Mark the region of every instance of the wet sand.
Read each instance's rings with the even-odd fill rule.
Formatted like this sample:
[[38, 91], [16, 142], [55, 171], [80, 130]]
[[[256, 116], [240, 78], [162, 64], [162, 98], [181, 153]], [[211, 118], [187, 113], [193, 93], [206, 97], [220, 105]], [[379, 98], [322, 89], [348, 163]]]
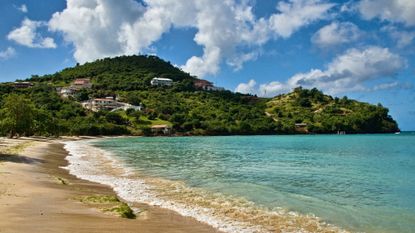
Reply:
[[[138, 210], [136, 219], [126, 219], [103, 211], [101, 207], [91, 204], [85, 204], [79, 200], [86, 196], [97, 195], [116, 195], [113, 191], [107, 186], [78, 179], [59, 167], [66, 166], [67, 162], [64, 158], [67, 154], [62, 144], [57, 141], [42, 139], [31, 139], [13, 140], [0, 138], [0, 232], [43, 232], [145, 232], [170, 232], [174, 233], [185, 232], [219, 232], [209, 225], [199, 222], [192, 218], [184, 217], [172, 211], [143, 204], [134, 204], [133, 208]], [[13, 145], [18, 150], [12, 151], [6, 149]], [[20, 149], [18, 145], [24, 145]]]

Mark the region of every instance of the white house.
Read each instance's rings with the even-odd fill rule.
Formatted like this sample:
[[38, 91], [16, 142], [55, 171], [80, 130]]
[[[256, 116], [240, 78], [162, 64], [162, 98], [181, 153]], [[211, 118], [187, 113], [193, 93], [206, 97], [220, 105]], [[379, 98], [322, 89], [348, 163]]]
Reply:
[[172, 127], [168, 125], [154, 125], [152, 126], [151, 127], [151, 132], [154, 134], [159, 134], [161, 133], [166, 135], [171, 134], [172, 130]]
[[172, 79], [164, 78], [160, 78], [156, 77], [151, 80], [151, 85], [154, 86], [171, 86], [173, 84], [173, 80]]
[[96, 98], [82, 103], [82, 106], [85, 108], [96, 112], [100, 110], [112, 110], [118, 108], [119, 106], [118, 102], [112, 97], [108, 97], [104, 98]]
[[138, 106], [129, 104], [128, 103], [118, 102], [119, 107], [116, 108], [111, 111], [123, 110], [126, 111], [129, 109], [133, 109], [137, 111], [141, 111], [143, 110], [143, 106], [141, 105]]
[[70, 96], [73, 96], [75, 94], [76, 90], [70, 87], [66, 88], [64, 88], [60, 89], [60, 92], [59, 93], [62, 97], [67, 98]]

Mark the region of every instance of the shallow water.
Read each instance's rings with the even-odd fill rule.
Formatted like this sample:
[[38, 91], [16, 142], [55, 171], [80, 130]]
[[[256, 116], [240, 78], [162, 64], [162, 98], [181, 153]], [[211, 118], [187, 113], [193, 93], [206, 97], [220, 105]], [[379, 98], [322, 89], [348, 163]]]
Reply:
[[[415, 134], [401, 134], [399, 135], [328, 135], [296, 136], [253, 136], [207, 137], [139, 138], [123, 138], [98, 140], [91, 143], [95, 146], [110, 152], [135, 174], [142, 184], [148, 185], [144, 191], [140, 188], [139, 192], [151, 192], [154, 198], [180, 205], [180, 208], [189, 209], [205, 208], [206, 214], [225, 217], [228, 222], [233, 220], [260, 226], [267, 230], [283, 229], [289, 231], [317, 231], [326, 232], [339, 230], [321, 223], [314, 215], [326, 222], [350, 231], [379, 232], [412, 232], [415, 227]], [[301, 229], [291, 228], [296, 224], [301, 225]], [[133, 191], [128, 195], [135, 195]]]

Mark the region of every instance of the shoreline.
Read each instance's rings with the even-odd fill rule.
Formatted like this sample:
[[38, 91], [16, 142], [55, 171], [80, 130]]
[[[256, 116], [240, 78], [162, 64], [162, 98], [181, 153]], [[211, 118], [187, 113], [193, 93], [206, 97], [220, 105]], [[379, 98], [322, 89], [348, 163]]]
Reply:
[[[145, 204], [135, 203], [130, 207], [138, 211], [136, 219], [127, 219], [102, 211], [99, 206], [80, 202], [81, 197], [96, 195], [117, 195], [110, 187], [77, 178], [61, 167], [65, 167], [69, 163], [64, 159], [69, 153], [64, 150], [62, 140], [53, 140], [38, 138], [28, 138], [23, 139], [0, 139], [1, 147], [9, 146], [17, 142], [27, 142], [34, 143], [15, 155], [5, 155], [0, 153], [0, 216], [0, 232], [128, 232], [136, 232], [139, 228], [139, 232], [220, 232], [208, 225], [189, 217], [184, 217], [173, 211]], [[72, 140], [76, 138], [63, 138], [63, 140]]]
[[247, 200], [224, 195], [217, 193], [210, 193], [198, 188], [188, 187], [179, 181], [175, 182], [167, 179], [152, 177], [146, 177], [145, 174], [130, 173], [130, 167], [115, 158], [114, 153], [92, 145], [87, 141], [82, 142], [67, 142], [65, 148], [72, 154], [68, 158], [70, 164], [66, 169], [79, 178], [108, 185], [126, 200], [132, 203], [145, 203], [174, 211], [184, 216], [189, 216], [224, 232], [348, 232], [348, 231], [327, 223], [313, 215], [301, 214], [281, 208], [275, 209], [262, 208]]
[[[199, 222], [206, 224], [221, 232], [239, 232], [243, 233], [254, 232], [269, 232], [260, 226], [250, 224], [223, 216], [215, 216], [214, 211], [207, 207], [195, 206], [190, 203], [179, 203], [172, 199], [161, 197], [159, 192], [154, 192], [155, 186], [145, 178], [129, 168], [122, 161], [117, 159], [114, 154], [110, 152], [91, 145], [91, 140], [86, 140], [81, 142], [72, 141], [66, 142], [64, 148], [68, 151], [71, 156], [67, 157], [69, 164], [66, 168], [71, 174], [81, 179], [106, 185], [110, 187], [115, 191], [117, 195], [130, 203], [141, 203], [172, 211], [180, 215], [194, 219]], [[180, 188], [175, 186], [174, 182], [168, 184], [168, 189], [175, 194]], [[151, 180], [166, 182], [156, 178]], [[100, 139], [91, 139], [94, 141]]]

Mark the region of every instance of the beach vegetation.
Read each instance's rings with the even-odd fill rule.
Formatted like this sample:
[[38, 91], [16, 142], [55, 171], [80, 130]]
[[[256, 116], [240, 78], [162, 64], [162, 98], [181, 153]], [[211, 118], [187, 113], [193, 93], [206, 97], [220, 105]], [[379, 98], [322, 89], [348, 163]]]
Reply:
[[136, 218], [136, 216], [134, 212], [129, 206], [128, 204], [124, 203], [120, 203], [119, 205], [105, 210], [106, 211], [112, 212], [117, 214], [121, 217], [123, 218], [134, 219]]
[[91, 204], [102, 204], [115, 203], [119, 203], [120, 201], [116, 196], [112, 195], [92, 195], [90, 196], [86, 196], [81, 199], [81, 202]]
[[129, 206], [129, 205], [121, 201], [114, 195], [92, 195], [90, 196], [86, 196], [80, 199], [81, 202], [84, 203], [92, 205], [103, 205], [107, 206], [110, 205], [110, 207], [108, 207], [102, 208], [104, 212], [109, 212], [114, 213], [121, 217], [131, 219], [135, 219], [136, 217], [135, 213], [134, 212]]

